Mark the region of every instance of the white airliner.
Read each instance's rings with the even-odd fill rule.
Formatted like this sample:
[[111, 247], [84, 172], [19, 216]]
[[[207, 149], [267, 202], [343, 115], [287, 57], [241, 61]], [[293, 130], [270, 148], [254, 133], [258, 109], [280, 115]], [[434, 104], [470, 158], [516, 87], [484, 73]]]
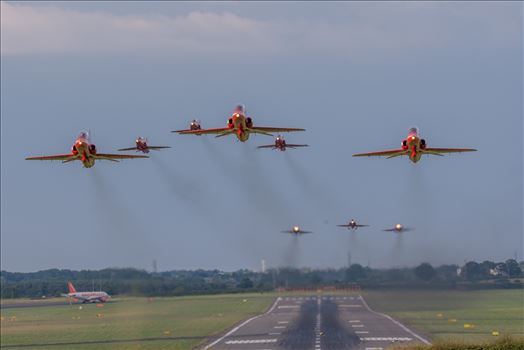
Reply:
[[75, 288], [71, 282], [67, 282], [69, 293], [66, 294], [62, 294], [63, 296], [80, 301], [83, 303], [92, 303], [99, 302], [103, 303], [107, 301], [107, 300], [111, 298], [106, 292], [101, 291], [95, 292], [96, 291], [90, 292], [77, 292]]

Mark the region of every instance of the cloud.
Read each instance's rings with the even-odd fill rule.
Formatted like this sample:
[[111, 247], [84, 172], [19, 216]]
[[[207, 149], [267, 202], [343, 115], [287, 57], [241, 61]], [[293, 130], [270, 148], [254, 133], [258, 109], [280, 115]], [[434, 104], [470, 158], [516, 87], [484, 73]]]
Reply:
[[[269, 17], [254, 19], [247, 14], [237, 15], [233, 6], [221, 11], [191, 11], [178, 15], [150, 14], [116, 14], [109, 11], [80, 11], [71, 6], [48, 5], [1, 2], [2, 55], [39, 54], [130, 54], [209, 55], [255, 57], [277, 55], [325, 54], [346, 56], [363, 55], [375, 55], [381, 52], [399, 52], [415, 48], [470, 47], [493, 48], [520, 45], [521, 39], [522, 11], [514, 11], [522, 8], [520, 4], [380, 3], [352, 3], [336, 5], [331, 4], [327, 12], [317, 15], [305, 11], [301, 17], [299, 11], [310, 5], [297, 6], [298, 15], [293, 14], [286, 18], [273, 19]], [[279, 9], [278, 5], [272, 4], [275, 12]]]

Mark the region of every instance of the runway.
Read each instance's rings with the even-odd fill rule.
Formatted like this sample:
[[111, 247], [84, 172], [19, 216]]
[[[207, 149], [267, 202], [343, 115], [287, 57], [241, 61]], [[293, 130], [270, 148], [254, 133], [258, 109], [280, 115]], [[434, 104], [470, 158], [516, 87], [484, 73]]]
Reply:
[[408, 343], [425, 343], [429, 345], [429, 341], [388, 316], [371, 310], [362, 296], [313, 296], [279, 297], [266, 313], [247, 320], [232, 329], [224, 335], [204, 346], [202, 350], [275, 350], [279, 349], [312, 350], [318, 350], [327, 349], [331, 350], [348, 349], [371, 350], [381, 350], [393, 345]]

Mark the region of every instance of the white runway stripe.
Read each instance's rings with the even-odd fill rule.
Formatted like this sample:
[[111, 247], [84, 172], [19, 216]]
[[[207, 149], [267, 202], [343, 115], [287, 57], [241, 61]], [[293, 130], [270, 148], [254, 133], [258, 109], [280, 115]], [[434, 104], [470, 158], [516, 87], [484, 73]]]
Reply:
[[259, 344], [272, 343], [276, 343], [277, 341], [277, 339], [251, 339], [249, 340], [233, 340], [227, 341], [224, 343], [230, 345], [239, 344]]

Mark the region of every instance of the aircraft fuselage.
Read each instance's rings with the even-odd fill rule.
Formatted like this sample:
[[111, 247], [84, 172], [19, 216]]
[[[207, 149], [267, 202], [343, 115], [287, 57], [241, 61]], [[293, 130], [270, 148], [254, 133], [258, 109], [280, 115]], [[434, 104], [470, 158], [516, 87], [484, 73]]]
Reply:
[[407, 150], [409, 159], [414, 163], [417, 163], [421, 158], [423, 153], [419, 151], [426, 147], [425, 140], [420, 138], [417, 132], [410, 132], [406, 138], [401, 145], [402, 149]]
[[80, 160], [85, 168], [90, 168], [94, 166], [96, 160], [91, 156], [96, 153], [96, 149], [95, 145], [91, 144], [90, 143], [87, 137], [83, 136], [79, 136], [75, 142], [72, 147], [72, 151], [73, 155], [78, 155], [80, 158]]

